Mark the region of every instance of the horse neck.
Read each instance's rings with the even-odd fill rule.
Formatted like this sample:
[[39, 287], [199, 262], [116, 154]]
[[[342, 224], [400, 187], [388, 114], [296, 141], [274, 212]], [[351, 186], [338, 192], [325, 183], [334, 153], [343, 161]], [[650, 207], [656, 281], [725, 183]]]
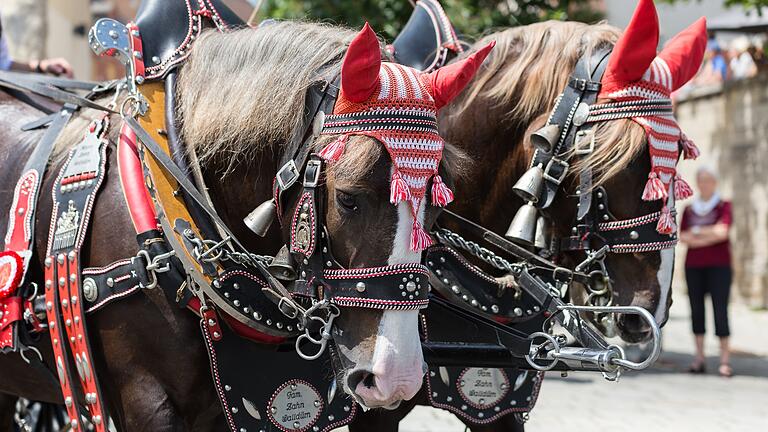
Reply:
[[457, 181], [455, 188], [457, 200], [452, 204], [452, 210], [496, 232], [504, 232], [509, 222], [517, 210], [523, 203], [511, 190], [515, 182], [529, 166], [531, 153], [523, 144], [523, 138], [528, 126], [527, 122], [511, 122], [507, 117], [508, 110], [490, 106], [478, 106], [484, 103], [477, 100], [459, 115], [453, 115], [452, 110], [447, 107], [441, 113], [439, 127], [447, 142], [451, 143], [467, 153], [473, 162], [465, 178]]
[[226, 176], [221, 175], [227, 168], [216, 163], [212, 163], [203, 169], [203, 177], [214, 207], [233, 234], [252, 252], [262, 254], [275, 254], [283, 243], [275, 222], [266, 237], [261, 238], [247, 228], [243, 220], [256, 206], [271, 198], [273, 194], [272, 185], [277, 168], [279, 154], [269, 149], [256, 155], [251, 163], [238, 163]]

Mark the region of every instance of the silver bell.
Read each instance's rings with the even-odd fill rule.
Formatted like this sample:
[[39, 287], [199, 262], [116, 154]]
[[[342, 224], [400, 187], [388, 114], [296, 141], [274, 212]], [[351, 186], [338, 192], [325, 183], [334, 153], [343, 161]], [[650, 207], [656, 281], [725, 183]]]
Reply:
[[258, 235], [262, 237], [266, 235], [271, 224], [275, 217], [276, 211], [276, 206], [274, 200], [271, 199], [261, 204], [257, 207], [249, 214], [244, 218], [244, 222], [249, 229]]
[[538, 212], [533, 203], [529, 202], [529, 203], [520, 208], [513, 219], [505, 235], [506, 238], [516, 243], [528, 246], [533, 244], [535, 238]]
[[534, 242], [534, 247], [537, 249], [548, 249], [550, 245], [550, 233], [548, 229], [546, 219], [540, 215], [537, 220], [536, 227], [536, 232]]
[[543, 170], [540, 164], [526, 171], [517, 181], [513, 187], [513, 191], [521, 198], [526, 201], [537, 203], [542, 190], [543, 180]]
[[294, 262], [287, 245], [284, 245], [268, 266], [268, 270], [275, 278], [286, 281], [293, 281], [298, 277], [294, 266]]
[[531, 135], [531, 143], [537, 148], [547, 153], [551, 153], [552, 149], [556, 145], [560, 138], [560, 127], [555, 124], [549, 124], [538, 130]]

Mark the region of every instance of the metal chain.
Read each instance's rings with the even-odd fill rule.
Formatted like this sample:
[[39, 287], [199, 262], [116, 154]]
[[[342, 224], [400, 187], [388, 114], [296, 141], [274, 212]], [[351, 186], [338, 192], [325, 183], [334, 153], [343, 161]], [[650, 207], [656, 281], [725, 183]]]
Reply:
[[464, 250], [468, 252], [492, 266], [498, 269], [517, 275], [521, 273], [525, 265], [522, 263], [513, 263], [498, 255], [488, 249], [473, 241], [465, 239], [460, 235], [446, 228], [438, 228], [433, 233], [441, 243], [447, 244]]

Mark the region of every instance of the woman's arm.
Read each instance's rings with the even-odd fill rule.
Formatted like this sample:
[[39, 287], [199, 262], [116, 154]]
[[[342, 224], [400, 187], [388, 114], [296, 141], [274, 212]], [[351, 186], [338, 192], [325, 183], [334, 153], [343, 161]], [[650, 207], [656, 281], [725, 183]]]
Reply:
[[29, 62], [19, 62], [15, 60], [11, 62], [10, 70], [24, 72], [29, 72], [48, 73], [58, 76], [62, 75], [71, 78], [73, 75], [73, 71], [71, 66], [66, 59], [60, 58], [52, 58], [54, 59], [33, 60]]
[[697, 248], [709, 246], [715, 244], [721, 243], [729, 239], [729, 225], [725, 223], [716, 223], [718, 224], [707, 226], [700, 226], [695, 230], [686, 230], [681, 232], [679, 238], [681, 242], [685, 244], [690, 248]]

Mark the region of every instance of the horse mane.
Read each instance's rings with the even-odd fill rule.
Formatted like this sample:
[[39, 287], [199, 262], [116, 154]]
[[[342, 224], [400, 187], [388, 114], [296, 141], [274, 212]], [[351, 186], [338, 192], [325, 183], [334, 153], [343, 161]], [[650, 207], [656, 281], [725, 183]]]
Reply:
[[283, 21], [256, 28], [247, 28], [221, 33], [210, 31], [201, 36], [195, 43], [181, 71], [177, 87], [178, 110], [177, 115], [181, 125], [181, 135], [191, 150], [195, 151], [202, 164], [215, 159], [231, 169], [237, 162], [252, 160], [261, 152], [270, 148], [286, 144], [304, 117], [306, 90], [314, 83], [322, 79], [318, 70], [338, 68], [347, 46], [357, 32], [325, 24]]
[[[529, 134], [544, 125], [557, 97], [567, 85], [568, 79], [581, 57], [603, 47], [615, 44], [621, 33], [619, 29], [604, 23], [589, 25], [577, 22], [547, 21], [530, 25], [512, 28], [486, 36], [474, 44], [472, 51], [482, 47], [492, 40], [496, 40], [496, 45], [468, 88], [457, 102], [457, 109], [450, 114], [450, 121], [460, 121], [462, 113], [477, 105], [506, 110], [504, 118], [512, 123], [528, 129], [521, 144], [529, 146]], [[571, 168], [576, 174], [586, 169], [591, 169], [594, 176], [594, 187], [602, 184], [629, 165], [646, 146], [645, 132], [640, 126], [628, 119], [597, 123], [595, 130], [596, 150], [587, 157], [576, 160]]]

